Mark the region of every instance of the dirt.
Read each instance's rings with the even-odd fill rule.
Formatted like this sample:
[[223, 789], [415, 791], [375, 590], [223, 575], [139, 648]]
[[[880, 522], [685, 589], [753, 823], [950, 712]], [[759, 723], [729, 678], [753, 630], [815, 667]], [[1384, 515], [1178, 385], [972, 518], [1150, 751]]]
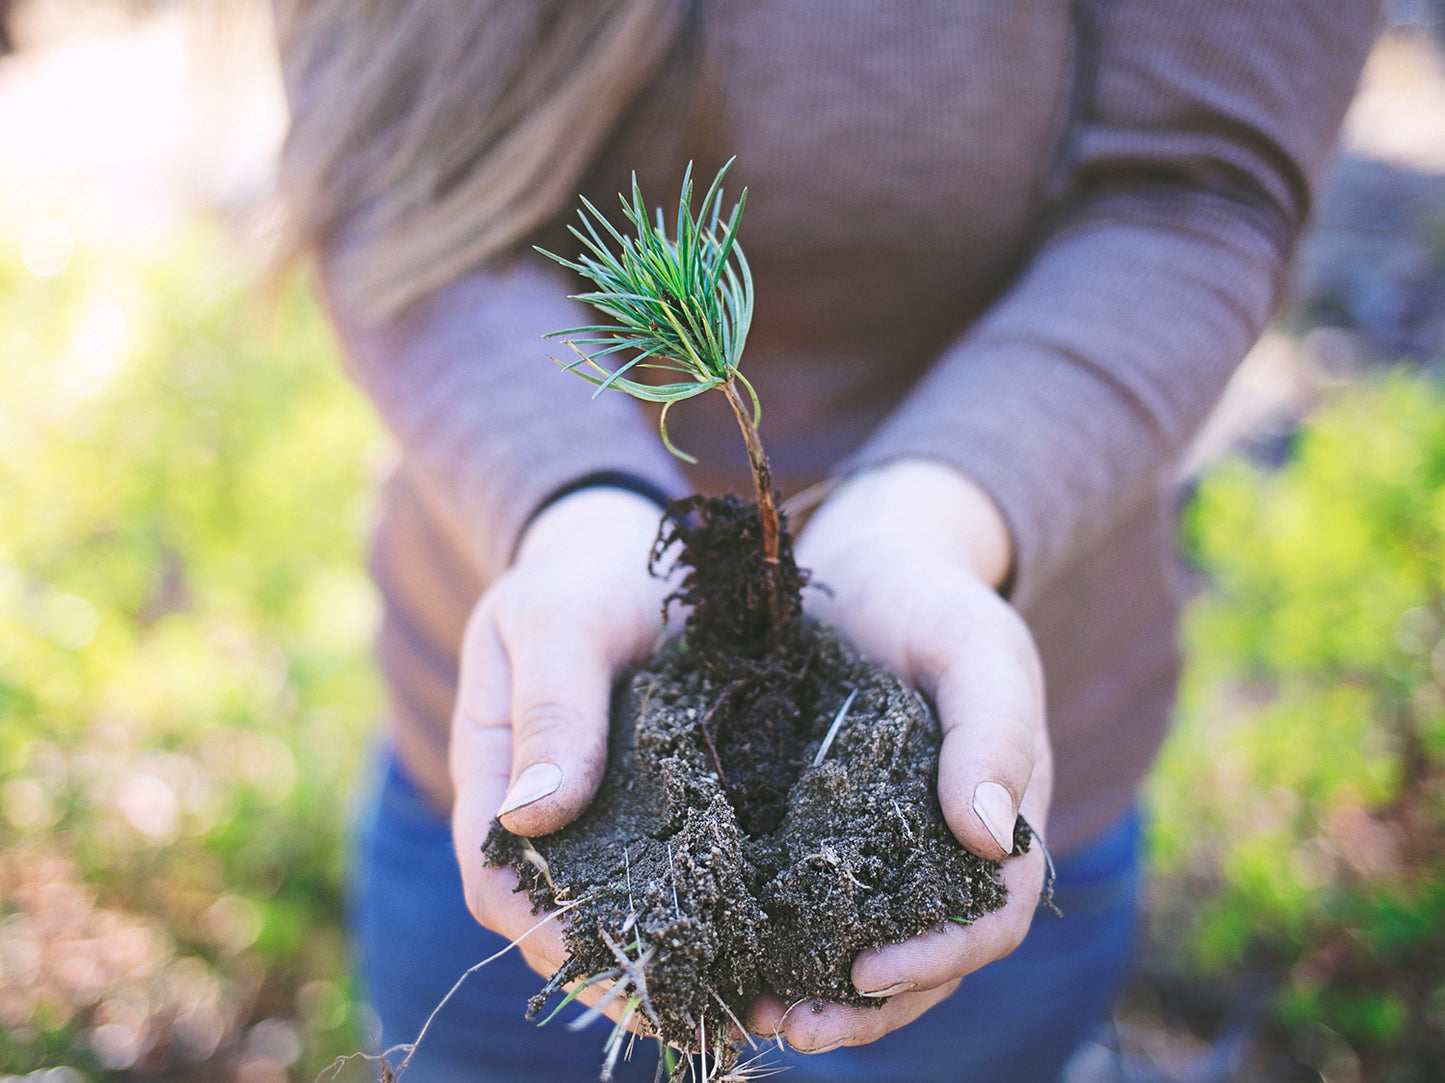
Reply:
[[[538, 909], [568, 904], [566, 941], [572, 955], [530, 1005], [534, 1016], [564, 984], [605, 976], [668, 1044], [695, 1048], [701, 1027], [709, 1036], [724, 1035], [761, 993], [772, 992], [785, 1002], [828, 1001], [880, 1006], [882, 999], [860, 997], [849, 980], [853, 958], [867, 947], [908, 938], [949, 922], [970, 923], [1007, 900], [997, 864], [964, 851], [944, 822], [935, 791], [940, 728], [927, 703], [897, 678], [858, 657], [831, 630], [801, 619], [800, 592], [806, 580], [784, 548], [788, 609], [781, 627], [767, 620], [770, 570], [755, 555], [756, 509], [733, 498], [694, 498], [672, 506], [654, 561], [678, 545], [689, 572], [678, 595], [694, 607], [685, 633], [620, 682], [613, 706], [608, 770], [598, 794], [581, 818], [552, 835], [524, 841], [495, 825], [486, 850], [490, 862], [512, 866]], [[1029, 849], [1029, 828], [1019, 819], [1014, 853]]]

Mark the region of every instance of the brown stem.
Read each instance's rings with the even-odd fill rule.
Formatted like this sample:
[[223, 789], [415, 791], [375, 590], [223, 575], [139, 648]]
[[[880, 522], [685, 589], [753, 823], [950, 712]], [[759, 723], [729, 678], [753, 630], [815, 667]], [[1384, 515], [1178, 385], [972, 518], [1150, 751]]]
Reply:
[[722, 386], [744, 438], [754, 479], [761, 525], [763, 558], [769, 567], [771, 582], [770, 608], [774, 633], [781, 633], [784, 620], [784, 608], [780, 554], [780, 525], [770, 467], [749, 408], [739, 392], [736, 380], [730, 380]]

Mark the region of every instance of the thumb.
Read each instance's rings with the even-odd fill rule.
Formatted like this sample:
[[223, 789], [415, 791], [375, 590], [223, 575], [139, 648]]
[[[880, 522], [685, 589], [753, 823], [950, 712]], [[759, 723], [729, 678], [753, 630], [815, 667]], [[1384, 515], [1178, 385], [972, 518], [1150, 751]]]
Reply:
[[956, 649], [949, 651], [933, 682], [943, 735], [939, 764], [938, 795], [949, 827], [964, 846], [981, 856], [997, 860], [1011, 853], [1018, 814], [1024, 813], [1030, 824], [1042, 830], [1052, 787], [1052, 763], [1045, 725], [1041, 668], [1028, 631], [1012, 609], [990, 592], [967, 613], [970, 627]]
[[660, 606], [668, 586], [650, 575], [646, 558], [657, 531], [658, 511], [651, 501], [627, 492], [595, 487], [570, 495], [539, 514], [520, 543], [517, 560], [495, 598], [495, 624], [507, 657], [511, 754], [509, 780], [496, 812], [509, 830], [526, 836], [551, 833], [576, 817], [593, 797], [604, 772], [612, 680], [628, 661], [646, 650], [658, 633]]
[[526, 836], [549, 834], [568, 823], [586, 807], [600, 783], [606, 763], [606, 743], [613, 660], [607, 656], [598, 637], [581, 634], [577, 621], [562, 619], [513, 638], [509, 644], [512, 685], [511, 711], [512, 753], [510, 781], [497, 813], [507, 830]]

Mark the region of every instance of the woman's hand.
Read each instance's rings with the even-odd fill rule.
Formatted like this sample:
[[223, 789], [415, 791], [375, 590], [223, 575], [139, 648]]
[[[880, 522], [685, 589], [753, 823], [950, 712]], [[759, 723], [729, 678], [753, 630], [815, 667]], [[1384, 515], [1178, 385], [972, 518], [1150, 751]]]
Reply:
[[[576, 492], [547, 507], [527, 529], [512, 565], [484, 594], [472, 612], [461, 647], [459, 688], [451, 731], [450, 770], [456, 794], [451, 824], [467, 905], [479, 922], [511, 940], [539, 923], [525, 894], [518, 894], [513, 871], [483, 866], [481, 849], [494, 816], [517, 835], [532, 836], [553, 832], [577, 816], [594, 796], [605, 769], [609, 703], [614, 677], [628, 662], [649, 652], [659, 634], [661, 606], [670, 585], [648, 573], [648, 559], [661, 516], [652, 502], [620, 489], [594, 488]], [[520, 949], [534, 969], [549, 977], [566, 958], [558, 922], [550, 922], [523, 940]]]
[[[797, 544], [797, 559], [821, 588], [809, 594], [809, 610], [838, 629], [856, 648], [925, 692], [938, 707], [943, 734], [937, 792], [948, 824], [963, 845], [980, 856], [998, 860], [1011, 850], [1016, 813], [1041, 831], [1046, 821], [1052, 785], [1052, 765], [1044, 718], [1042, 673], [1032, 639], [1022, 620], [996, 592], [1011, 563], [1011, 541], [993, 500], [949, 466], [920, 460], [901, 460], [862, 472], [837, 489], [815, 514]], [[879, 1010], [828, 1004], [820, 1011], [790, 1009], [772, 997], [759, 1002], [748, 1023], [760, 1033], [778, 1033], [803, 1052], [867, 1043], [910, 1021], [954, 991], [965, 975], [1015, 949], [1029, 928], [1044, 876], [1044, 856], [1036, 844], [1025, 856], [1005, 862], [1002, 877], [1010, 892], [1007, 905], [968, 927], [951, 924], [906, 941], [866, 951], [854, 961], [852, 980], [861, 994], [892, 998]]]

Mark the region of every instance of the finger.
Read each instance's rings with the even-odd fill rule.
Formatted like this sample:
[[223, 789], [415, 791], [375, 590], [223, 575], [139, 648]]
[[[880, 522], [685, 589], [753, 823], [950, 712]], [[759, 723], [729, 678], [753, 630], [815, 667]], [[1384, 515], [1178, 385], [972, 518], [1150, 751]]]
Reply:
[[482, 847], [509, 783], [511, 759], [510, 705], [511, 689], [508, 661], [488, 612], [480, 607], [469, 623], [463, 638], [459, 687], [453, 714], [449, 752], [449, 767], [455, 795], [452, 812], [453, 841], [469, 910], [482, 925], [502, 931], [501, 917], [492, 905], [498, 894], [484, 891]]
[[454, 715], [449, 757], [455, 795], [452, 817], [453, 838], [467, 906], [478, 922], [512, 940], [525, 934], [522, 951], [532, 967], [549, 976], [566, 956], [559, 924], [554, 920], [536, 928], [542, 916], [534, 913], [528, 895], [518, 891], [515, 873], [509, 868], [487, 867], [481, 850], [509, 781], [511, 752], [509, 663], [488, 612], [483, 608], [468, 626], [464, 639], [462, 672]]
[[958, 981], [933, 989], [896, 995], [879, 1007], [857, 1007], [836, 1003], [807, 1000], [788, 1006], [772, 996], [759, 998], [749, 1015], [748, 1026], [753, 1033], [784, 1039], [795, 1051], [811, 1054], [827, 1052], [840, 1047], [865, 1044], [907, 1024], [950, 995], [957, 987]]
[[[948, 618], [963, 625], [932, 637], [932, 644], [949, 644], [937, 665], [933, 691], [943, 733], [939, 762], [938, 795], [948, 826], [964, 846], [980, 856], [997, 860], [1012, 852], [1015, 826], [1020, 806], [1033, 781], [1036, 765], [1047, 756], [1041, 669], [1028, 632], [1016, 614], [991, 593], [966, 606], [952, 608]], [[1047, 791], [1039, 792], [1047, 805]]]
[[883, 996], [942, 987], [1010, 953], [1024, 940], [1036, 910], [1044, 872], [1044, 857], [1036, 845], [1024, 856], [1004, 862], [1000, 876], [1008, 892], [1008, 903], [967, 926], [950, 922], [900, 943], [883, 945], [861, 953], [854, 961], [851, 977], [856, 988], [865, 995]]
[[564, 941], [565, 910], [535, 911], [527, 893], [519, 889], [513, 869], [488, 867], [481, 874], [481, 891], [490, 928], [509, 941], [533, 970], [544, 977], [551, 977], [570, 955]]
[[[468, 908], [480, 923], [510, 938], [525, 932], [539, 921], [525, 893], [519, 893], [513, 870], [487, 867], [482, 849], [509, 781], [511, 753], [510, 717], [510, 683], [507, 660], [493, 625], [485, 614], [469, 624], [464, 640], [464, 658], [449, 750], [449, 763], [455, 794], [452, 812], [453, 841]], [[555, 928], [530, 935], [529, 942], [541, 942], [550, 937], [558, 945], [551, 953], [561, 959], [560, 932]]]
[[564, 611], [548, 606], [521, 620], [522, 627], [508, 637], [511, 678], [512, 765], [509, 786], [498, 813], [507, 830], [526, 836], [546, 835], [574, 819], [594, 796], [606, 764], [607, 720], [614, 663], [599, 645], [599, 638], [576, 619], [557, 618]]
[[[985, 583], [946, 561], [932, 561], [911, 571], [929, 584], [922, 594], [909, 574], [893, 589], [880, 585], [877, 575], [842, 577], [854, 586], [833, 619], [863, 653], [933, 696], [944, 735], [940, 754], [938, 793], [950, 828], [965, 846], [981, 856], [998, 859], [1011, 852], [1014, 822], [1045, 740], [1041, 668], [1029, 633], [1021, 618]], [[900, 611], [899, 599], [912, 600], [907, 612]]]

